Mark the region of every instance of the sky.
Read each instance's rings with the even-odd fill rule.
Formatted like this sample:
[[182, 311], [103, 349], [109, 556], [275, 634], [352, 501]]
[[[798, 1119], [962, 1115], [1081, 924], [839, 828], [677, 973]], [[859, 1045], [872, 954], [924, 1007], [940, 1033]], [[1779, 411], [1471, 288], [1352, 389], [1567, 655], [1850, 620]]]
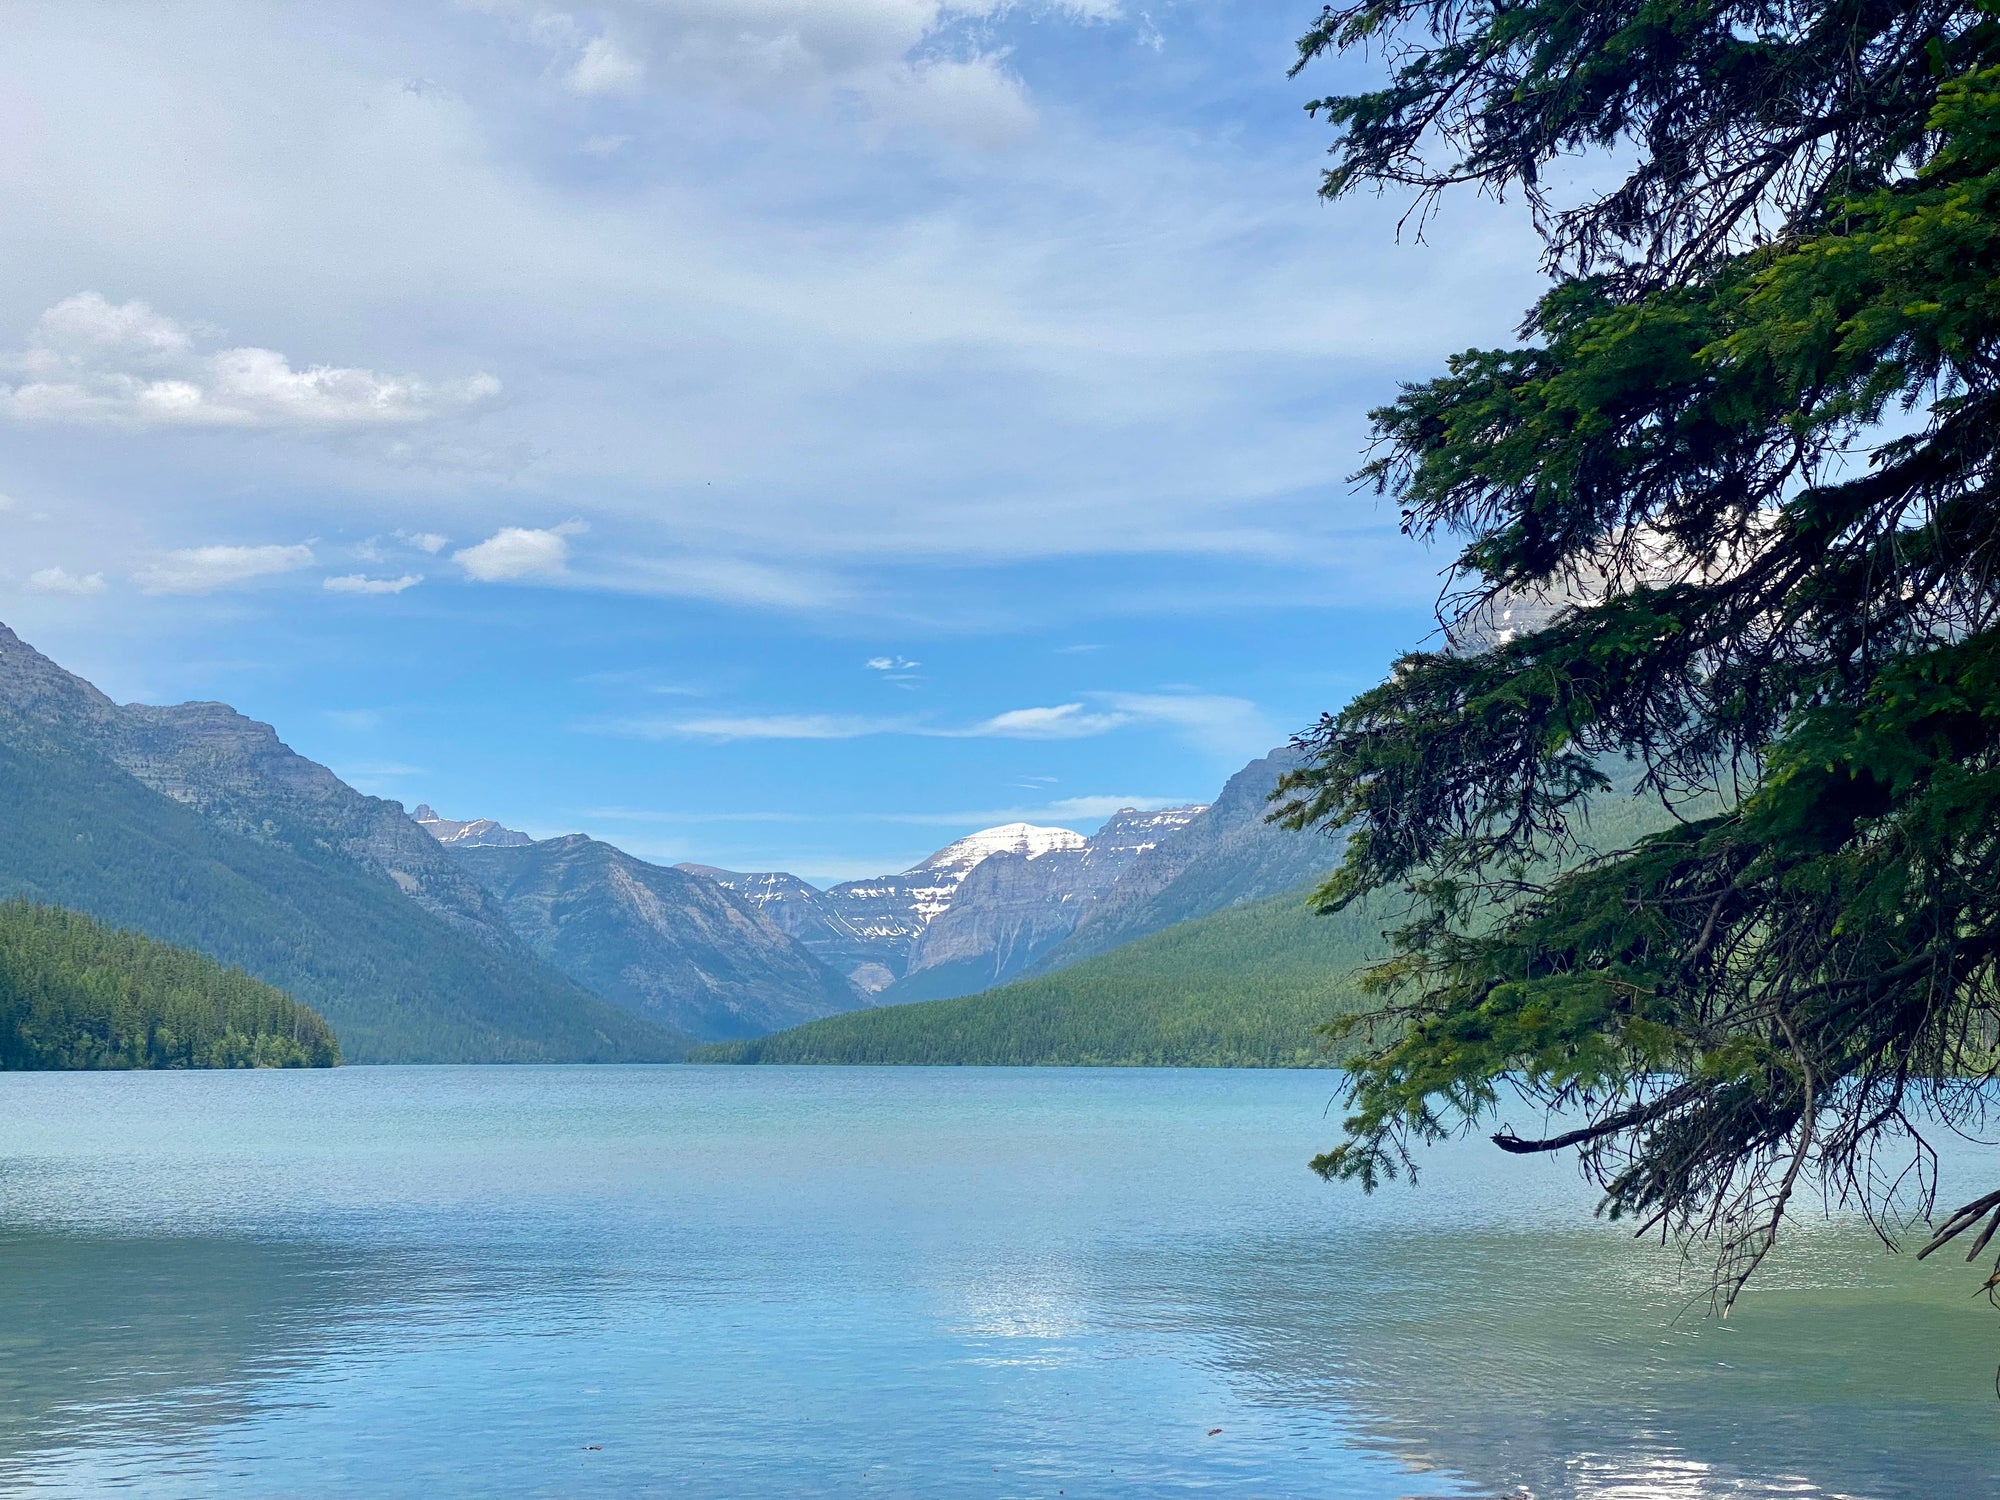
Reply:
[[1536, 245], [1517, 206], [1466, 198], [1413, 233], [1396, 198], [1322, 203], [1314, 193], [1329, 133], [1302, 106], [1374, 76], [1359, 57], [1285, 76], [1315, 5], [1243, 0], [621, 0], [582, 9], [506, 0], [260, 4], [14, 4], [0, 75], [0, 621], [122, 701], [225, 700], [369, 793], [548, 834], [586, 831], [650, 859], [789, 871], [823, 882], [900, 869], [960, 834], [1015, 818], [1090, 831], [1112, 809], [1208, 800], [1231, 772], [1342, 704], [1430, 632], [1443, 552], [1399, 536], [1394, 503], [1352, 486], [1373, 408], [1465, 346], [1503, 342], [1536, 292]]

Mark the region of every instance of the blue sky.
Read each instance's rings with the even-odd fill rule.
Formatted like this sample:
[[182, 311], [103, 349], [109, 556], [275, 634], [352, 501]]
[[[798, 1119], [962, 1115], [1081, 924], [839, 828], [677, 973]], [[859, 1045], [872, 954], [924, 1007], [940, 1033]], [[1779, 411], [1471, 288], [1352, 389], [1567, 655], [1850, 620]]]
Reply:
[[1463, 345], [1502, 340], [1534, 293], [1535, 245], [1515, 208], [1469, 199], [1399, 240], [1399, 201], [1317, 202], [1323, 131], [1300, 105], [1367, 76], [1360, 60], [1284, 77], [1310, 4], [823, 0], [624, 0], [593, 7], [404, 1], [317, 5], [13, 6], [0, 87], [0, 618], [120, 699], [230, 701], [370, 792], [549, 833], [584, 829], [648, 856], [839, 878], [897, 868], [971, 828], [1018, 817], [1087, 829], [1117, 804], [1205, 799], [1229, 772], [1374, 680], [1392, 654], [1426, 634], [1440, 557], [1398, 537], [1392, 507], [1349, 489], [1371, 407]]

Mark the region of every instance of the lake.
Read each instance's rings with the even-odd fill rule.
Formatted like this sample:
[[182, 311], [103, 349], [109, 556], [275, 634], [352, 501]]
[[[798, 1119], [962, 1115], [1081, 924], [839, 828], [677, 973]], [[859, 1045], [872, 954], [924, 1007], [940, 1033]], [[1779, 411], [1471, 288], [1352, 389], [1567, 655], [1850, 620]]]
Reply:
[[[1705, 1315], [1701, 1269], [1590, 1218], [1591, 1195], [1566, 1162], [1509, 1158], [1475, 1140], [1431, 1152], [1422, 1183], [1366, 1197], [1305, 1170], [1334, 1135], [1329, 1075], [1278, 1071], [658, 1068], [349, 1068], [325, 1073], [0, 1074], [0, 1492], [38, 1496], [1045, 1496], [1606, 1497], [1967, 1497], [2000, 1494], [2000, 1315], [1971, 1296], [1981, 1278], [1956, 1258], [1889, 1257], [1853, 1224], [1814, 1218], [1725, 1325]], [[1978, 1155], [1963, 1147], [1946, 1168], [1977, 1188]]]

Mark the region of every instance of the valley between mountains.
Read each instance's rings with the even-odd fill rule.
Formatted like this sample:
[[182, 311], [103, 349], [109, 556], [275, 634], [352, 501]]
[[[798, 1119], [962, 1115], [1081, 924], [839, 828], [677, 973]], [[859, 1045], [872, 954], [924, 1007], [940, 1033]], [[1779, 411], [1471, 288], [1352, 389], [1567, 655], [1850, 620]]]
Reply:
[[[328, 1018], [349, 1062], [679, 1059], [700, 1043], [741, 1043], [847, 1013], [996, 992], [1088, 962], [1095, 973], [1134, 940], [1294, 893], [1338, 862], [1338, 844], [1265, 824], [1266, 798], [1288, 762], [1281, 751], [1242, 768], [1209, 804], [1114, 814], [1093, 834], [1016, 822], [953, 841], [910, 869], [821, 889], [787, 872], [656, 865], [581, 833], [538, 841], [487, 817], [456, 819], [363, 794], [284, 744], [275, 730], [221, 704], [119, 705], [0, 626], [0, 893], [50, 904], [198, 952], [284, 990]], [[1240, 1061], [1286, 1061], [1286, 1044], [1244, 1054]], [[1275, 955], [1253, 950], [1240, 956], [1253, 969]]]

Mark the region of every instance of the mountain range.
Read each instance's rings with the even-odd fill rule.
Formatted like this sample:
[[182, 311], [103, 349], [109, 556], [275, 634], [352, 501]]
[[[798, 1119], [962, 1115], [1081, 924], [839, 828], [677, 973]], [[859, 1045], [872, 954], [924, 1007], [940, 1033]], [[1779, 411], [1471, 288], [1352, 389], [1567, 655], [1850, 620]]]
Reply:
[[453, 819], [362, 794], [225, 704], [120, 705], [0, 628], [0, 893], [57, 903], [204, 953], [287, 990], [329, 1018], [350, 1061], [637, 1060], [680, 1056], [692, 1042], [751, 1038], [862, 1007], [961, 995], [1060, 967], [1154, 930], [1298, 886], [1338, 861], [1338, 845], [1265, 824], [1265, 797], [1290, 761], [1281, 753], [1246, 766], [1211, 804], [1116, 812], [1092, 835], [1016, 822], [960, 838], [907, 870], [820, 889], [791, 874], [652, 864], [581, 833], [539, 840], [489, 818]]
[[1026, 975], [1045, 973], [1186, 920], [1293, 889], [1330, 871], [1343, 853], [1340, 842], [1267, 824], [1267, 799], [1283, 772], [1297, 763], [1294, 751], [1278, 751], [1251, 763], [1229, 780], [1213, 804], [1116, 812], [1088, 839], [1069, 830], [1014, 823], [960, 839], [901, 874], [848, 882], [822, 891], [785, 872], [744, 873], [684, 864], [760, 906], [778, 926], [881, 1005], [967, 995]]

